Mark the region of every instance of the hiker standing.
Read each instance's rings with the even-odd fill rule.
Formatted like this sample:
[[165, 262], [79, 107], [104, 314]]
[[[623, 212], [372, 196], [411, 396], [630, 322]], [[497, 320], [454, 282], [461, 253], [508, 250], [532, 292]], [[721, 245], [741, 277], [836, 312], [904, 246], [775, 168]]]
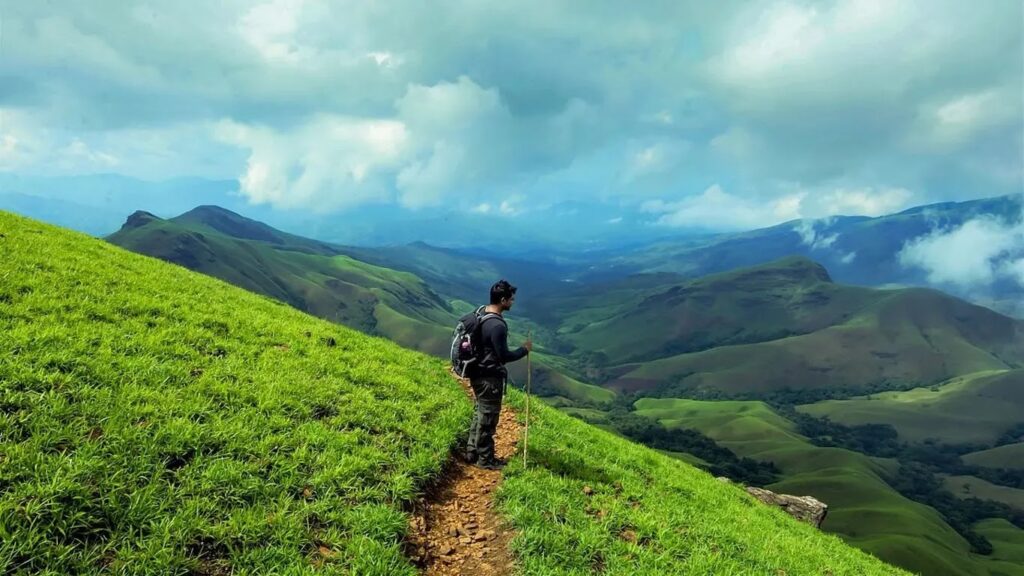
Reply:
[[494, 453], [494, 436], [498, 423], [503, 395], [507, 380], [507, 371], [504, 365], [522, 358], [532, 351], [532, 342], [528, 340], [516, 350], [510, 351], [507, 344], [508, 328], [503, 316], [504, 312], [510, 310], [515, 300], [516, 288], [502, 278], [490, 288], [490, 304], [482, 309], [479, 326], [480, 334], [480, 359], [470, 377], [470, 384], [475, 396], [475, 408], [468, 439], [466, 453], [467, 461], [487, 469], [496, 469], [504, 465], [504, 461], [497, 459]]

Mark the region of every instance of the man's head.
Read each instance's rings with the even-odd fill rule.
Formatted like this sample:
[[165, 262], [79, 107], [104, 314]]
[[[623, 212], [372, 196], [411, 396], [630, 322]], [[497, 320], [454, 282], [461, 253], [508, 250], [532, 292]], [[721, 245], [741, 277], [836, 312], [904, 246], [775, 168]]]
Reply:
[[497, 306], [503, 311], [510, 310], [515, 300], [515, 295], [517, 288], [502, 278], [491, 287], [490, 294], [490, 305]]

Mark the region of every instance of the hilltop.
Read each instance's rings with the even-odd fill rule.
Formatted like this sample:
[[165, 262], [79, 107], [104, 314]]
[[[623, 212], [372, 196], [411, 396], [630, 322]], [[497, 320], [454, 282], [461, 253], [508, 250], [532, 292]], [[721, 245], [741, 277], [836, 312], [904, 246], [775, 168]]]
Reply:
[[[324, 321], [213, 279], [80, 235], [0, 212], [0, 243], [6, 256], [0, 263], [0, 332], [12, 353], [0, 362], [2, 417], [0, 514], [6, 534], [0, 555], [7, 571], [50, 571], [88, 574], [111, 570], [211, 574], [225, 572], [412, 574], [412, 566], [401, 552], [406, 506], [439, 471], [468, 419], [469, 404], [441, 361]], [[515, 534], [512, 546], [520, 571], [531, 574], [563, 574], [599, 569], [608, 574], [714, 573], [895, 574], [902, 573], [747, 496], [692, 467], [542, 407], [531, 424], [531, 468], [511, 464], [497, 501]]]
[[453, 323], [456, 313], [449, 304], [414, 275], [372, 265], [345, 255], [339, 247], [282, 232], [264, 224], [219, 207], [201, 206], [174, 218], [164, 220], [144, 212], [133, 213], [120, 230], [107, 239], [117, 245], [223, 279], [246, 289], [278, 299], [306, 312], [411, 346], [441, 353], [448, 347], [449, 331], [440, 327]]

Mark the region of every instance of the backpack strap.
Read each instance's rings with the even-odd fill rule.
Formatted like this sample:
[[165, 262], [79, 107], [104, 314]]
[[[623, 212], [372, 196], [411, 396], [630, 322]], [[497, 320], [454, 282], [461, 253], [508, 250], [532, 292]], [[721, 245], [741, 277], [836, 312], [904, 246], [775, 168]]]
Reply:
[[507, 326], [507, 323], [501, 315], [496, 313], [487, 313], [479, 317], [478, 323], [478, 327], [482, 328], [484, 322], [489, 319], [494, 318], [498, 318], [501, 322]]

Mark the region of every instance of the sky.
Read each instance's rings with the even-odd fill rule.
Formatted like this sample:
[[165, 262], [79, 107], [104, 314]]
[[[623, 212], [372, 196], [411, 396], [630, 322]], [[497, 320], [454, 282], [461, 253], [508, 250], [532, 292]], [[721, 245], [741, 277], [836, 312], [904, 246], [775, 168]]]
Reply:
[[563, 203], [601, 205], [602, 225], [615, 224], [617, 208], [667, 229], [744, 230], [800, 218], [884, 214], [931, 202], [996, 196], [1024, 191], [1024, 20], [1020, 0], [879, 0], [710, 2], [679, 0], [626, 4], [600, 1], [444, 2], [209, 1], [0, 1], [0, 172], [29, 176], [121, 175], [155, 181], [186, 177], [233, 181], [247, 202], [283, 212], [340, 215], [374, 204], [413, 214], [440, 208], [519, 219]]

